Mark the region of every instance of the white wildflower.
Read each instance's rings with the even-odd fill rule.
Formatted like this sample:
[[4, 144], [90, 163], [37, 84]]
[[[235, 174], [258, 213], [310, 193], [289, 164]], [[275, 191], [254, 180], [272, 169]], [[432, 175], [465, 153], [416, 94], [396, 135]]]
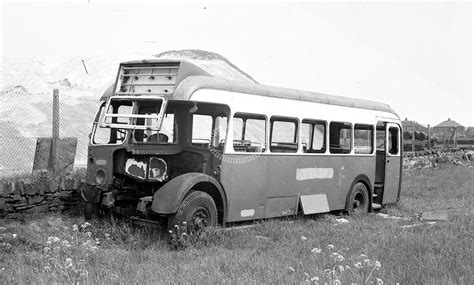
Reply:
[[322, 252], [322, 249], [318, 248], [314, 248], [310, 251], [313, 253], [317, 253], [318, 254]]
[[377, 270], [381, 268], [381, 264], [378, 260], [376, 261], [375, 262], [375, 267]]
[[78, 225], [74, 224], [72, 227], [73, 231], [78, 231]]
[[307, 239], [307, 237], [303, 236], [301, 236], [301, 239], [304, 241], [308, 240]]
[[344, 266], [340, 265], [338, 265], [338, 267], [339, 271], [343, 272], [345, 270]]
[[315, 276], [311, 278], [310, 281], [312, 282], [319, 281], [319, 277], [317, 276]]
[[370, 259], [364, 259], [364, 263], [370, 263]]
[[104, 234], [106, 238], [109, 238], [110, 236], [110, 234], [106, 233]]
[[65, 268], [67, 268], [72, 267], [73, 263], [72, 265], [72, 259], [70, 258], [66, 258], [65, 262], [66, 264]]
[[362, 263], [360, 262], [358, 262], [354, 264], [354, 267], [359, 268], [359, 269], [362, 268]]
[[86, 236], [87, 234], [90, 238], [92, 235], [92, 233], [90, 232], [86, 232]]
[[15, 238], [17, 237], [17, 234], [12, 234], [12, 237]]
[[339, 279], [335, 279], [333, 282], [334, 285], [338, 285], [342, 284], [340, 280]]
[[377, 285], [383, 285], [383, 280], [379, 278], [376, 278], [376, 281]]
[[329, 249], [333, 249], [334, 247], [334, 245], [330, 244], [328, 244], [327, 247]]
[[169, 233], [172, 234], [174, 232], [171, 230], [169, 230]]

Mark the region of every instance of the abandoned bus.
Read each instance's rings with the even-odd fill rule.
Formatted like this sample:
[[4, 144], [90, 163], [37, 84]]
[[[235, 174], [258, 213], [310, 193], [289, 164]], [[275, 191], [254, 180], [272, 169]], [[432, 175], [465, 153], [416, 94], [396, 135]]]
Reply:
[[267, 86], [255, 83], [230, 80], [213, 76], [197, 65], [183, 60], [146, 60], [121, 63], [116, 82], [102, 97], [99, 111], [93, 123], [88, 152], [87, 185], [81, 192], [86, 202], [85, 216], [89, 219], [99, 208], [107, 208], [131, 217], [136, 221], [150, 224], [167, 221], [169, 226], [186, 222], [188, 230], [198, 227], [242, 221], [300, 214], [304, 215], [342, 210], [351, 213], [365, 213], [399, 200], [401, 181], [401, 124], [398, 116], [389, 105], [369, 101]]

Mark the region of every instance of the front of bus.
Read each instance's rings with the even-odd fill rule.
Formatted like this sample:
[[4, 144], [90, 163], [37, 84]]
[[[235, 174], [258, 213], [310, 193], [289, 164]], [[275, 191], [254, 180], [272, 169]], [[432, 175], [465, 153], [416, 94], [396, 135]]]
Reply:
[[87, 186], [81, 189], [81, 196], [86, 201], [85, 214], [86, 218], [90, 218], [100, 206], [111, 207], [116, 206], [118, 202], [126, 205], [126, 201], [135, 200], [141, 197], [151, 195], [159, 187], [169, 179], [170, 172], [168, 166], [170, 157], [182, 151], [177, 139], [175, 113], [177, 108], [168, 105], [177, 81], [180, 62], [166, 62], [158, 61], [148, 62], [141, 61], [135, 62], [121, 63], [115, 85], [107, 91], [101, 99], [99, 110], [94, 120], [88, 148]]

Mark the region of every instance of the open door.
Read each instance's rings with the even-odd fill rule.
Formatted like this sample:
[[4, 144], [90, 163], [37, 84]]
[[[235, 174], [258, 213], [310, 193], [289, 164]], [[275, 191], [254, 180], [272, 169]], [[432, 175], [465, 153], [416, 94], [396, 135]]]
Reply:
[[399, 125], [391, 123], [386, 123], [386, 144], [385, 152], [386, 150], [385, 161], [384, 190], [382, 204], [395, 203], [397, 199], [399, 188], [401, 171], [400, 170], [401, 165], [400, 134], [400, 129]]

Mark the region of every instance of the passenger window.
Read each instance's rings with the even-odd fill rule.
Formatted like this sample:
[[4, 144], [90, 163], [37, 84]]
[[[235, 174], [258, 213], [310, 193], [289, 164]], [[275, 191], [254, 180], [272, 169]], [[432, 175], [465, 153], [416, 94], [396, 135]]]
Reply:
[[303, 152], [308, 153], [324, 153], [326, 150], [326, 123], [319, 121], [315, 121], [304, 119], [302, 125], [302, 140]]
[[298, 148], [297, 139], [297, 120], [288, 118], [271, 118], [271, 126], [270, 151], [278, 153], [296, 153]]
[[239, 152], [264, 152], [266, 143], [266, 121], [265, 117], [261, 115], [249, 114], [235, 113], [233, 120], [233, 133], [234, 137], [233, 146], [234, 151]]
[[399, 129], [396, 127], [390, 127], [389, 130], [389, 153], [395, 155], [397, 155], [399, 152], [399, 148], [398, 144], [399, 138]]
[[385, 128], [381, 128], [377, 127], [376, 134], [376, 150], [379, 151], [385, 151]]
[[205, 148], [209, 148], [210, 146], [212, 134], [212, 117], [209, 115], [199, 115], [195, 114], [193, 117], [192, 140], [192, 145], [201, 147]]
[[351, 130], [352, 126], [350, 123], [340, 122], [330, 122], [330, 153], [341, 153], [343, 154], [350, 153], [351, 149]]
[[368, 125], [356, 124], [354, 128], [354, 152], [357, 154], [371, 154], [373, 151], [373, 126]]

